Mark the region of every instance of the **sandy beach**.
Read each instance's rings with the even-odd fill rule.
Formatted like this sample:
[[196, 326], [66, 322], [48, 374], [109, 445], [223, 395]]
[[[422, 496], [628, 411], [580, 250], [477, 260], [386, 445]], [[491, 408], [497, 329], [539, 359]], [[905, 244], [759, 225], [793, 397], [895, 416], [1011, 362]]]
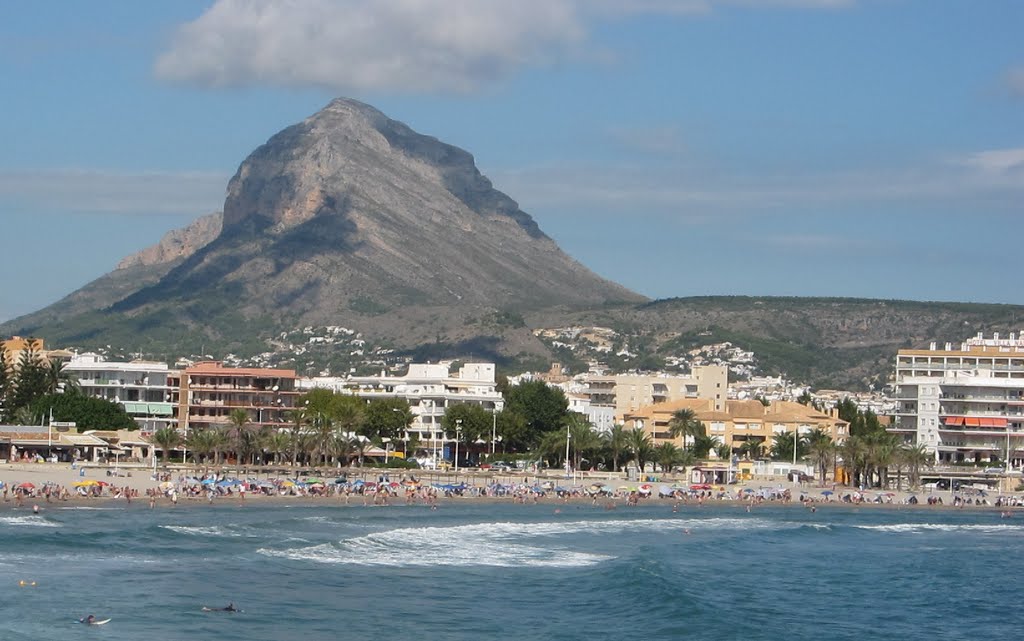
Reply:
[[[251, 484], [281, 483], [295, 472], [275, 470], [190, 467], [159, 468], [155, 477], [152, 468], [137, 467], [75, 466], [59, 463], [7, 463], [0, 466], [0, 478], [5, 490], [1, 509], [46, 509], [47, 504], [84, 505], [116, 503], [139, 508], [149, 508], [152, 494], [154, 507], [265, 504], [321, 504], [334, 506], [399, 505], [414, 503], [514, 502], [554, 505], [564, 503], [602, 505], [609, 508], [629, 505], [629, 491], [594, 496], [549, 492], [539, 495], [531, 493], [480, 496], [475, 490], [454, 494], [427, 490], [434, 484], [464, 484], [472, 488], [486, 488], [494, 483], [523, 488], [538, 484], [554, 488], [574, 486], [566, 477], [459, 472], [417, 472], [420, 490], [410, 500], [403, 485], [394, 488], [386, 501], [370, 492], [338, 492], [332, 481], [341, 472], [352, 482], [373, 482], [386, 474], [389, 481], [409, 478], [409, 472], [369, 468], [355, 468], [324, 473], [326, 495], [309, 494], [300, 486], [277, 486], [268, 494], [257, 491], [238, 492], [238, 488], [211, 493], [206, 486], [197, 486], [195, 479], [216, 473], [218, 478], [239, 478]], [[868, 490], [860, 494], [857, 489], [838, 486], [817, 487], [767, 480], [756, 480], [724, 487], [716, 486], [705, 492], [685, 492], [681, 500], [658, 495], [657, 488], [671, 481], [650, 483], [652, 493], [639, 499], [643, 504], [660, 503], [667, 505], [734, 504], [741, 507], [765, 504], [812, 508], [852, 505], [842, 497], [848, 496], [859, 506], [875, 508], [930, 509], [942, 508], [1004, 510], [1021, 508], [995, 505], [997, 495], [971, 496], [967, 502], [956, 501], [957, 495], [948, 491], [895, 492]], [[620, 479], [576, 478], [575, 488], [588, 488], [594, 483], [602, 483], [611, 490], [639, 485]], [[33, 486], [19, 504], [13, 489], [27, 483]], [[90, 483], [86, 489], [100, 496], [81, 496], [75, 484]], [[1015, 503], [1024, 503], [1024, 497], [1014, 495]], [[202, 489], [190, 494], [188, 487]], [[43, 491], [49, 485], [49, 500]], [[907, 503], [913, 495], [919, 502]], [[783, 495], [788, 489], [789, 500]]]

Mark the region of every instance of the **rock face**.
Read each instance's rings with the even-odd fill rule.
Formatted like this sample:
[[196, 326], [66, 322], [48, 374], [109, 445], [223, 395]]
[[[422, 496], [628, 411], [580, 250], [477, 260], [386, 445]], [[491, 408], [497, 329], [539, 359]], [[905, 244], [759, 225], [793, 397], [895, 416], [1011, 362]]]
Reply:
[[199, 218], [183, 229], [169, 231], [157, 244], [121, 260], [115, 269], [118, 270], [166, 264], [185, 258], [193, 254], [218, 236], [222, 227], [222, 212], [216, 212]]
[[644, 297], [599, 277], [564, 253], [512, 199], [500, 192], [478, 170], [470, 153], [416, 132], [364, 103], [339, 98], [311, 117], [274, 135], [242, 163], [230, 182], [222, 216], [210, 215], [183, 230], [168, 234], [159, 244], [124, 260], [116, 270], [47, 309], [8, 323], [5, 328], [52, 333], [49, 340], [116, 340], [140, 331], [170, 337], [176, 332], [201, 333], [212, 338], [238, 333], [240, 323], [267, 335], [305, 324], [345, 324], [368, 331], [383, 332], [405, 345], [444, 336], [457, 340], [473, 338], [464, 321], [482, 310], [526, 311], [557, 306], [566, 309], [645, 301]]
[[193, 299], [214, 288], [228, 289], [246, 312], [253, 314], [284, 307], [307, 322], [326, 321], [363, 304], [382, 310], [413, 305], [423, 306], [516, 307], [531, 309], [553, 305], [586, 306], [644, 300], [640, 296], [597, 276], [565, 254], [512, 199], [492, 187], [467, 152], [418, 133], [364, 103], [338, 99], [308, 119], [277, 134], [247, 158], [229, 184], [220, 236], [188, 257], [158, 282], [115, 304], [114, 310], [129, 311], [170, 299]]

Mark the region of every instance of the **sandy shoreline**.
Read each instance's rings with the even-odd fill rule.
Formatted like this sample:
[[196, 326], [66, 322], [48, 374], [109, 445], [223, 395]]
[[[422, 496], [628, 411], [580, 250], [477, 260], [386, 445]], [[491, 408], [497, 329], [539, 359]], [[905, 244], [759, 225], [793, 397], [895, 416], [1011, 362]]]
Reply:
[[[72, 496], [66, 499], [51, 498], [49, 503], [44, 496], [26, 497], [19, 508], [12, 492], [8, 492], [0, 508], [31, 511], [36, 504], [42, 510], [66, 507], [117, 507], [147, 509], [151, 506], [147, 492], [158, 488], [160, 481], [153, 478], [151, 468], [118, 468], [119, 475], [108, 475], [114, 468], [99, 467], [73, 468], [68, 464], [36, 463], [0, 464], [0, 479], [8, 490], [26, 481], [39, 488], [48, 482], [68, 489]], [[770, 487], [790, 489], [793, 501], [767, 500], [752, 505], [790, 506], [802, 509], [857, 506], [878, 509], [917, 510], [954, 509], [1001, 511], [1024, 509], [986, 505], [953, 505], [953, 495], [948, 491], [933, 492], [891, 492], [882, 504], [869, 501], [851, 503], [839, 500], [842, 496], [857, 492], [856, 488], [836, 487], [832, 496], [824, 496], [821, 492], [832, 491], [832, 487], [801, 487], [796, 484], [764, 481], [754, 481], [728, 487], [730, 495], [749, 487], [755, 491]], [[402, 493], [389, 499], [388, 505], [375, 505], [373, 496], [357, 494], [324, 496], [263, 494], [248, 492], [242, 497], [237, 493], [215, 497], [212, 502], [205, 496], [189, 497], [179, 493], [177, 505], [163, 495], [155, 499], [155, 507], [170, 509], [189, 507], [267, 506], [382, 507], [398, 508], [409, 505]], [[426, 484], [433, 482], [463, 482], [481, 487], [497, 480], [491, 475], [424, 473], [419, 478]], [[542, 497], [528, 499], [522, 506], [538, 505], [555, 508], [559, 505], [596, 506], [590, 496], [559, 497], [549, 493]], [[438, 494], [436, 504], [513, 503], [512, 496], [446, 496]], [[89, 480], [110, 483], [101, 497], [80, 497], [74, 491], [74, 483]], [[389, 474], [396, 480], [401, 474], [395, 470], [366, 469], [346, 470], [350, 478], [376, 479], [380, 474]], [[501, 475], [501, 482], [550, 481], [556, 484], [573, 485], [568, 479]], [[752, 502], [733, 498], [707, 498], [704, 505], [734, 506], [745, 509]], [[625, 496], [597, 498], [596, 507], [627, 508]], [[668, 510], [678, 501], [655, 494], [641, 500], [640, 505], [664, 505]], [[170, 473], [174, 482], [184, 475], [202, 475], [204, 468], [160, 470], [161, 474]], [[134, 490], [139, 495], [130, 501], [109, 495], [111, 487]], [[238, 470], [240, 478], [268, 478], [266, 471]], [[693, 509], [701, 505], [694, 497], [679, 502], [679, 509]], [[943, 504], [927, 505], [927, 496], [942, 497]], [[636, 485], [622, 480], [607, 480], [608, 485]], [[814, 502], [804, 506], [798, 499], [802, 493]], [[916, 495], [920, 502], [916, 504], [904, 503], [910, 495]], [[576, 484], [586, 486], [595, 479], [581, 479]], [[426, 502], [418, 497], [412, 505], [424, 506]], [[872, 498], [879, 492], [867, 490], [866, 495]]]

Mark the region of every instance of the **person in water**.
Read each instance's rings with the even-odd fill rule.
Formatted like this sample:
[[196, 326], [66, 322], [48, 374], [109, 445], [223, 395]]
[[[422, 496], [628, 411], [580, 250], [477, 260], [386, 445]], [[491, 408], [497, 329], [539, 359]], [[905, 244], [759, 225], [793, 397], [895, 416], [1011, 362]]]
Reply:
[[204, 607], [203, 608], [204, 611], [216, 611], [235, 612], [240, 611], [233, 605], [233, 601], [225, 607], [220, 608]]
[[85, 624], [90, 625], [94, 623], [96, 619], [94, 615], [93, 614], [89, 614], [89, 615], [82, 619], [80, 619], [81, 622]]

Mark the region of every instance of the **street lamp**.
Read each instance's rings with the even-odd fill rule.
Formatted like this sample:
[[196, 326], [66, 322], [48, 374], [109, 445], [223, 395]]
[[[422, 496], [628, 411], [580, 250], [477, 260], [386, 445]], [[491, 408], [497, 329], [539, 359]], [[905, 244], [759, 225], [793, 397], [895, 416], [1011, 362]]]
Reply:
[[570, 461], [569, 456], [571, 435], [570, 431], [570, 427], [567, 423], [566, 430], [567, 437], [566, 444], [565, 464], [566, 474], [567, 478], [570, 474]]
[[492, 408], [492, 429], [491, 452], [492, 463], [496, 449], [496, 414], [495, 409]]
[[458, 472], [459, 466], [459, 442], [461, 439], [461, 429], [462, 419], [456, 419], [456, 432], [455, 455], [455, 471]]

